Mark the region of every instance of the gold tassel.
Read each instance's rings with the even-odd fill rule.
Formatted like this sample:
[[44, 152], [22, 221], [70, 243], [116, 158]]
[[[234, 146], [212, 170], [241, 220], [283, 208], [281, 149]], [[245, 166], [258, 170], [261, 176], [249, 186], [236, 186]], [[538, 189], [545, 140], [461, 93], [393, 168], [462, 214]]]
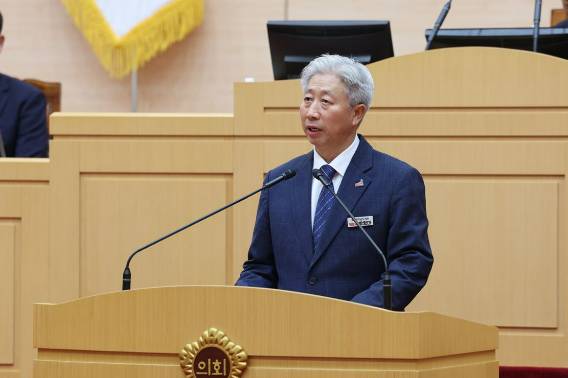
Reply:
[[151, 16], [137, 25], [126, 35], [118, 39], [97, 6], [94, 0], [62, 0], [72, 18], [87, 40], [103, 66], [113, 78], [121, 78], [127, 75], [134, 69], [138, 69], [161, 52], [165, 50], [174, 43], [181, 40], [196, 27], [201, 23], [203, 16], [203, 0], [174, 0], [164, 6]]

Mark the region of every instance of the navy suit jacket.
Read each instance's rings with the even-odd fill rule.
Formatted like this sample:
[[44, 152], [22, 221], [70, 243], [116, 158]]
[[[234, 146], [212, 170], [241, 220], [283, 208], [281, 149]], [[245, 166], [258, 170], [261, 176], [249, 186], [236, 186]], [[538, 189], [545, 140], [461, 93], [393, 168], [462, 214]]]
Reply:
[[[336, 201], [333, 205], [322, 239], [322, 248], [314, 254], [313, 249], [311, 217], [311, 197], [313, 158], [313, 151], [289, 162], [269, 172], [265, 182], [274, 179], [290, 168], [298, 171], [296, 177], [263, 191], [260, 198], [252, 242], [244, 268], [236, 285], [282, 289], [336, 298], [379, 307], [383, 307], [382, 278], [384, 271], [383, 261], [361, 231], [356, 228], [347, 228], [347, 215]], [[418, 171], [404, 162], [374, 150], [363, 137], [359, 135], [360, 143], [346, 171], [339, 189], [338, 195], [356, 217], [373, 216], [374, 224], [364, 228], [387, 256], [393, 289], [393, 310], [403, 310], [408, 305], [426, 283], [433, 261], [427, 234], [428, 222], [426, 214], [425, 190], [422, 178]], [[362, 179], [364, 186], [354, 185]]]
[[49, 139], [46, 120], [46, 97], [40, 90], [25, 82], [0, 74], [0, 130], [5, 148], [7, 157], [48, 157], [48, 143]]

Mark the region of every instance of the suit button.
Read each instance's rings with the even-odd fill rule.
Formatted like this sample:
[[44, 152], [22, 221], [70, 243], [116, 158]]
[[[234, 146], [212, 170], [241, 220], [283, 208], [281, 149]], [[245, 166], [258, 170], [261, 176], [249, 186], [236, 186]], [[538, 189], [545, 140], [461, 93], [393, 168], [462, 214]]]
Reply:
[[312, 276], [309, 280], [309, 284], [314, 285], [316, 284], [317, 280], [315, 276]]

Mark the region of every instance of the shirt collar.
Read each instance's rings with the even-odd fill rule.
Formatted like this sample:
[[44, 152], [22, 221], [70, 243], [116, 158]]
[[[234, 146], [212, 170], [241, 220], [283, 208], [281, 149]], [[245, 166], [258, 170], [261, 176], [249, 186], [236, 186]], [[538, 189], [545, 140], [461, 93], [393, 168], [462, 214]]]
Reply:
[[328, 163], [318, 154], [314, 145], [314, 159], [313, 168], [318, 170], [322, 166], [327, 164], [333, 167], [337, 173], [338, 173], [343, 177], [351, 160], [357, 149], [360, 142], [358, 135], [356, 135], [351, 145], [335, 158], [332, 162]]

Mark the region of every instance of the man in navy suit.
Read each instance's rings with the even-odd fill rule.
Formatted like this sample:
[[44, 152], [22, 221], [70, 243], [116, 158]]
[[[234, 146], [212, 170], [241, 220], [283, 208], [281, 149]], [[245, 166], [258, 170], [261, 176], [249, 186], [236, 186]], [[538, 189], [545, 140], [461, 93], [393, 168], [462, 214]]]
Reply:
[[[48, 157], [48, 135], [46, 119], [46, 98], [41, 91], [29, 84], [2, 74], [0, 74], [0, 132], [7, 157]], [[0, 13], [0, 51], [1, 53], [5, 38], [2, 34], [3, 19]]]
[[365, 229], [387, 257], [393, 290], [392, 309], [402, 311], [408, 305], [426, 283], [433, 261], [427, 233], [428, 223], [426, 213], [425, 190], [421, 174], [408, 164], [373, 149], [357, 131], [372, 101], [374, 89], [373, 77], [363, 65], [351, 59], [335, 55], [324, 55], [314, 60], [303, 70], [301, 80], [304, 96], [300, 111], [303, 130], [315, 150], [296, 158], [269, 172], [265, 182], [274, 179], [291, 168], [297, 171], [297, 176], [263, 191], [260, 198], [252, 242], [244, 268], [236, 285], [282, 289], [336, 298], [383, 308], [382, 277], [384, 270], [383, 260], [361, 231], [348, 225], [347, 215], [319, 181], [312, 177], [312, 170], [319, 167], [329, 176], [338, 195], [356, 217], [366, 221]]

